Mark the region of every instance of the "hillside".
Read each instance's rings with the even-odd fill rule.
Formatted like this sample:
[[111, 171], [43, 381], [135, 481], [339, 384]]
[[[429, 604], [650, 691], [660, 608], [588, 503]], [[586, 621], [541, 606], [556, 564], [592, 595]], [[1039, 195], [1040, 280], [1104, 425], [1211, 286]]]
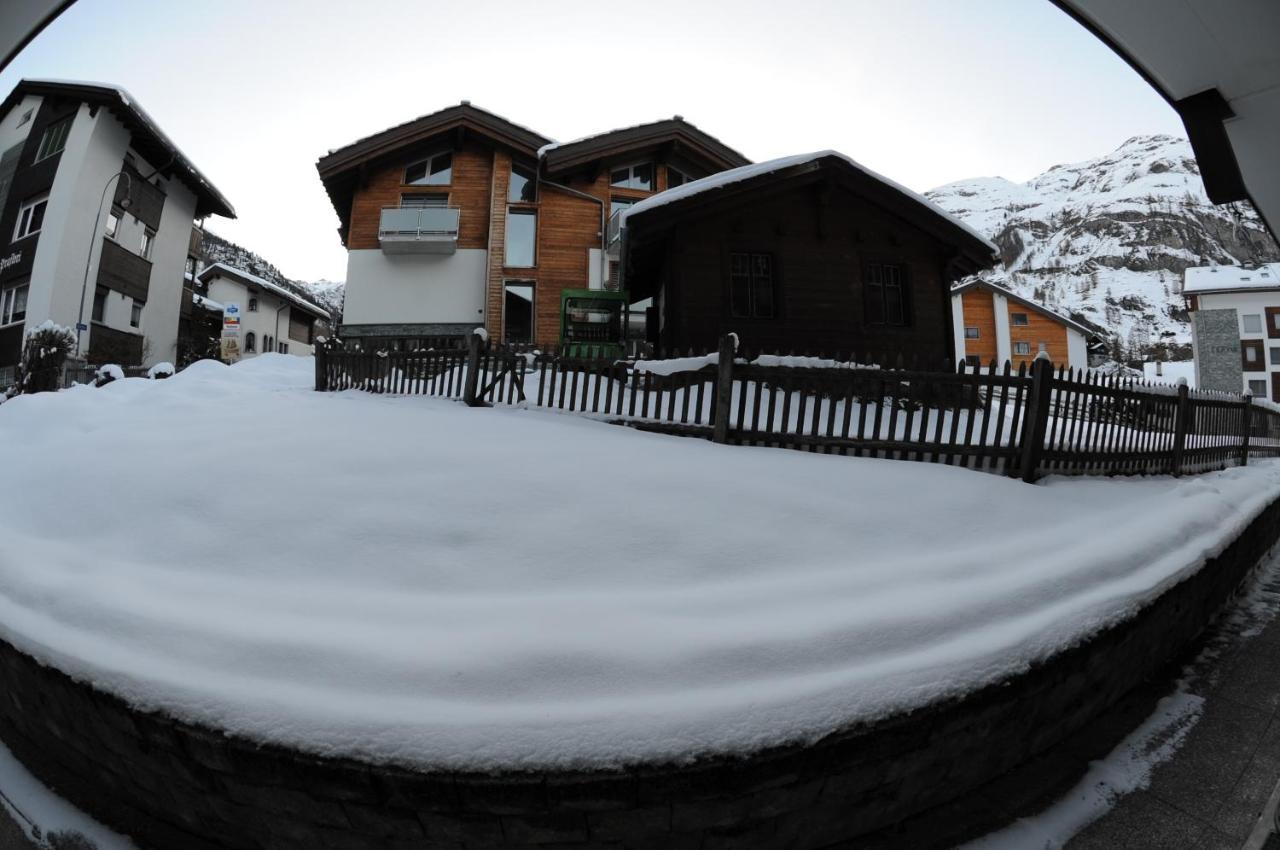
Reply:
[[1189, 143], [1173, 136], [1155, 135], [1131, 138], [1110, 154], [1079, 163], [1056, 166], [1023, 184], [996, 177], [962, 180], [926, 192], [929, 198], [993, 240], [1001, 248], [1004, 267], [982, 275], [1097, 329], [1117, 360], [1137, 360], [1154, 353], [1189, 355], [1190, 330], [1182, 298], [1178, 293], [1182, 272], [1187, 266], [1276, 261], [1280, 253], [1251, 208], [1217, 207], [1208, 202]]
[[342, 312], [345, 283], [324, 280], [312, 282], [292, 280], [283, 275], [275, 266], [260, 255], [205, 229], [203, 233], [203, 250], [208, 264], [222, 262], [276, 283], [301, 295], [328, 309], [335, 322], [340, 318]]

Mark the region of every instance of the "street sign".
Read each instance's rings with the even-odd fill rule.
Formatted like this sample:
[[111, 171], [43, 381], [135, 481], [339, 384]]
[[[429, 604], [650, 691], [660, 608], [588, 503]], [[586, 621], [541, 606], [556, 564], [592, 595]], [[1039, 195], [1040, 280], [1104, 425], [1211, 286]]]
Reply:
[[76, 330], [81, 331], [88, 330], [88, 325], [79, 321], [76, 325]]

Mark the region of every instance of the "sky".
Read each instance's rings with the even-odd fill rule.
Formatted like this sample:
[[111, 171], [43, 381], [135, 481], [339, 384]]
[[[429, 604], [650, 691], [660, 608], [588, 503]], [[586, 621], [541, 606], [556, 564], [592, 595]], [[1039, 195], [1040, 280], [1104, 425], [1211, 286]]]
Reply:
[[464, 99], [562, 141], [678, 114], [755, 161], [832, 147], [918, 192], [970, 176], [1001, 176], [1022, 182], [1054, 165], [1103, 155], [1136, 134], [1184, 132], [1174, 111], [1114, 54], [1047, 0], [777, 0], [601, 2], [474, 0], [461, 4], [386, 0], [365, 4], [319, 0], [77, 0], [0, 74], [0, 90], [8, 92], [23, 76], [110, 82], [124, 86], [236, 207], [237, 221], [210, 217], [208, 228], [261, 254], [294, 280], [345, 279], [346, 256], [336, 232], [339, 221], [315, 172], [315, 161], [329, 150]]

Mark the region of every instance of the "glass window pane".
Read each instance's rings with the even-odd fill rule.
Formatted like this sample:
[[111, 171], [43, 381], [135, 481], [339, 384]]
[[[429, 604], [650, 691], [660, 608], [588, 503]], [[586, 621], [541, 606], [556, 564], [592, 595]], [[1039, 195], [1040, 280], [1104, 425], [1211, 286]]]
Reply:
[[637, 201], [633, 199], [617, 198], [610, 198], [610, 213], [611, 215], [621, 210], [626, 209], [634, 205]]
[[1027, 313], [1011, 313], [1012, 325], [1025, 326], [1029, 324]]
[[1247, 314], [1242, 317], [1243, 325], [1243, 331], [1247, 333], [1259, 333], [1262, 331], [1261, 314]]
[[428, 207], [437, 208], [447, 206], [448, 197], [446, 195], [422, 194], [407, 194], [401, 196], [401, 208], [424, 208]]
[[743, 253], [733, 253], [730, 257], [731, 261], [730, 276], [730, 310], [732, 315], [736, 317], [749, 317], [751, 312], [750, 301], [751, 275], [750, 255]]
[[674, 168], [668, 167], [667, 171], [668, 177], [668, 188], [674, 188], [684, 184], [688, 181], [685, 175]]
[[764, 253], [752, 256], [753, 315], [760, 318], [772, 318], [774, 314], [774, 298], [771, 256]]
[[521, 343], [533, 341], [534, 297], [534, 288], [532, 284], [520, 282], [507, 282], [505, 286], [503, 337], [506, 343]]
[[612, 171], [610, 181], [612, 186], [625, 187], [629, 186], [630, 174], [630, 168], [616, 169]]
[[531, 210], [514, 210], [509, 210], [507, 222], [505, 265], [512, 267], [531, 267], [535, 265], [536, 213]]
[[652, 164], [634, 165], [632, 186], [635, 188], [648, 190], [652, 191], [654, 187], [654, 168]]
[[904, 325], [904, 319], [901, 285], [895, 282], [884, 284], [884, 303], [885, 323], [892, 325]]
[[451, 153], [443, 153], [432, 158], [430, 162], [429, 176], [426, 182], [430, 185], [448, 185], [451, 181], [451, 170], [452, 158]]
[[525, 166], [513, 163], [511, 173], [508, 196], [509, 202], [534, 202], [536, 198], [536, 176], [533, 169]]
[[1257, 397], [1266, 397], [1266, 382], [1263, 380], [1251, 380], [1248, 382], [1251, 394]]
[[412, 164], [406, 169], [404, 181], [407, 184], [418, 184], [426, 176], [427, 162]]
[[10, 307], [9, 321], [19, 321], [25, 319], [28, 293], [28, 286], [24, 285], [12, 290], [13, 296], [12, 303]]

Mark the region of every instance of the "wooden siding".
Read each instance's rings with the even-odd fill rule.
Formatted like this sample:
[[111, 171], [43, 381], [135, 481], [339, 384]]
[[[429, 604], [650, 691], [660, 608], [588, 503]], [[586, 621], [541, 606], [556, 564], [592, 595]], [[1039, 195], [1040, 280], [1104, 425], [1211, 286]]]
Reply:
[[454, 150], [450, 186], [410, 186], [403, 183], [405, 168], [429, 152], [448, 148], [444, 141], [439, 145], [419, 148], [371, 171], [362, 187], [357, 187], [352, 200], [351, 223], [347, 244], [349, 250], [380, 248], [378, 233], [382, 208], [400, 206], [402, 194], [423, 194], [448, 195], [449, 205], [460, 208], [458, 249], [486, 249], [489, 241], [489, 212], [494, 154], [490, 149], [470, 141]]
[[[1055, 365], [1067, 365], [1069, 360], [1068, 349], [1067, 330], [1062, 324], [1034, 310], [1010, 301], [1006, 302], [1008, 308], [1010, 332], [1010, 360], [1015, 368], [1024, 362], [1029, 366], [1036, 357], [1043, 342], [1050, 358]], [[1030, 343], [1030, 352], [1027, 356], [1015, 354], [1015, 344], [1020, 341]], [[1014, 313], [1025, 313], [1028, 318], [1028, 326], [1014, 326], [1012, 317]]]
[[[942, 275], [947, 250], [941, 243], [850, 193], [840, 191], [823, 203], [815, 186], [800, 186], [760, 195], [740, 204], [676, 224], [666, 239], [666, 301], [663, 306], [666, 323], [661, 340], [664, 354], [695, 348], [713, 351], [721, 334], [736, 331], [749, 349], [825, 353], [847, 352], [918, 355], [938, 363], [952, 356], [950, 293]], [[771, 319], [731, 318], [728, 308], [728, 265], [730, 252], [771, 253], [778, 315]], [[905, 327], [865, 324], [862, 279], [866, 263], [901, 264], [911, 306], [911, 324]]]
[[963, 319], [965, 326], [978, 328], [979, 339], [964, 339], [966, 356], [979, 356], [983, 365], [998, 358], [998, 348], [993, 294], [983, 289], [978, 288], [962, 294]]
[[289, 307], [288, 335], [291, 340], [307, 344], [312, 344], [312, 329], [314, 325], [314, 317], [303, 310], [293, 307]]
[[122, 169], [129, 177], [128, 181], [122, 179], [118, 180], [113, 201], [118, 206], [125, 197], [129, 197], [131, 201], [127, 211], [132, 216], [155, 231], [159, 229], [166, 195], [160, 188], [146, 181], [136, 167], [126, 161]]
[[143, 302], [147, 301], [152, 264], [147, 260], [127, 250], [111, 239], [104, 237], [97, 278], [97, 284], [108, 288]]

